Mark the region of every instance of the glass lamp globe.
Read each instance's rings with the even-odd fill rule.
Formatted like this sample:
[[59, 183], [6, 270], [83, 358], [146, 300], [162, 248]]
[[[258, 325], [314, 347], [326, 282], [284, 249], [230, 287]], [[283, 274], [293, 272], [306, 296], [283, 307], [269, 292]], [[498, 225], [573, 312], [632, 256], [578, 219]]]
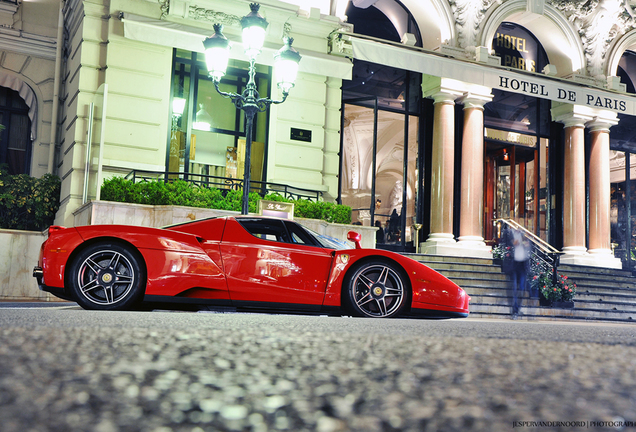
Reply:
[[178, 97], [174, 97], [172, 103], [172, 107], [173, 115], [178, 116], [180, 117], [183, 113], [185, 107], [186, 101], [186, 99]]
[[261, 6], [255, 2], [250, 5], [251, 12], [241, 19], [242, 33], [242, 39], [245, 53], [251, 59], [255, 58], [260, 52], [263, 46], [268, 22], [258, 12]]
[[299, 62], [301, 58], [300, 54], [291, 45], [294, 38], [284, 37], [284, 46], [274, 55], [275, 65], [274, 64], [277, 79], [277, 84], [281, 91], [285, 94], [289, 93], [290, 89], [294, 86], [297, 75]]
[[203, 43], [205, 51], [205, 58], [209, 74], [215, 82], [219, 82], [220, 80], [225, 74], [227, 68], [229, 57], [230, 43], [222, 33], [222, 26], [219, 24], [215, 24], [214, 27], [215, 33], [211, 36], [205, 39]]

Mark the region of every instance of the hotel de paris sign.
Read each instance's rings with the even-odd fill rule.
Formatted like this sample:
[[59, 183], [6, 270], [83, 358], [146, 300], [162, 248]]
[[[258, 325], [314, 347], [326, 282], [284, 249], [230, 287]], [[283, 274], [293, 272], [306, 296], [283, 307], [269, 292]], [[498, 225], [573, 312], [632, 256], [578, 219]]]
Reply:
[[490, 66], [476, 62], [450, 58], [439, 53], [435, 53], [412, 47], [407, 48], [350, 37], [353, 57], [359, 59], [386, 65], [455, 81], [537, 97], [570, 104], [586, 106], [599, 110], [606, 110], [636, 116], [636, 100], [635, 96], [569, 82], [564, 79], [544, 76], [537, 73], [516, 71], [503, 67]]
[[580, 105], [586, 105], [594, 108], [603, 109], [634, 115], [634, 105], [633, 101], [629, 101], [619, 95], [607, 92], [594, 91], [590, 89], [577, 87], [569, 85], [565, 86], [550, 82], [544, 79], [535, 81], [525, 77], [522, 79], [499, 75], [497, 85], [492, 87], [507, 91], [527, 94], [531, 96]]

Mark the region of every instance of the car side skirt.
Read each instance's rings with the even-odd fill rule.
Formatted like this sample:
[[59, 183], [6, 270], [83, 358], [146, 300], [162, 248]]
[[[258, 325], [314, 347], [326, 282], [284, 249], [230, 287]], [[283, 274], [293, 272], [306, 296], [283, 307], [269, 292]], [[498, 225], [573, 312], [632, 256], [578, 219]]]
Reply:
[[456, 318], [464, 318], [468, 317], [469, 313], [450, 311], [412, 308], [409, 312], [405, 313], [404, 316], [411, 317], [417, 317], [437, 319]]
[[233, 301], [221, 299], [213, 299], [169, 296], [153, 295], [145, 295], [142, 301], [150, 303], [196, 304], [214, 306], [230, 306], [239, 309], [255, 311], [285, 311], [314, 312], [323, 312], [333, 314], [340, 314], [341, 310], [339, 307], [325, 307], [320, 305], [302, 304], [242, 301]]
[[282, 303], [248, 301], [233, 301], [232, 303], [235, 307], [239, 308], [255, 310], [256, 309], [266, 310], [305, 311], [319, 311], [322, 309], [322, 305], [308, 304]]
[[232, 306], [231, 300], [223, 299], [195, 298], [191, 297], [166, 296], [160, 295], [151, 295], [145, 294], [142, 302], [154, 302], [167, 303], [190, 304], [212, 305], [221, 306]]

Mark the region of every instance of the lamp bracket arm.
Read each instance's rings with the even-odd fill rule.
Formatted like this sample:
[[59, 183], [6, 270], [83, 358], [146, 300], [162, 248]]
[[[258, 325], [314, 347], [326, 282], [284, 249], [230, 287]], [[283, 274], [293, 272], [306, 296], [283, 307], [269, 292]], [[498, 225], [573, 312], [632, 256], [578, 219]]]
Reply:
[[219, 84], [215, 79], [213, 82], [216, 90], [219, 94], [226, 98], [230, 98], [234, 103], [237, 103], [233, 101], [243, 98], [241, 97], [243, 96], [235, 93], [220, 91]]
[[277, 100], [269, 100], [268, 106], [270, 104], [280, 104], [286, 101], [287, 97], [288, 97], [288, 93], [287, 92], [283, 92], [283, 96], [281, 100], [275, 101]]

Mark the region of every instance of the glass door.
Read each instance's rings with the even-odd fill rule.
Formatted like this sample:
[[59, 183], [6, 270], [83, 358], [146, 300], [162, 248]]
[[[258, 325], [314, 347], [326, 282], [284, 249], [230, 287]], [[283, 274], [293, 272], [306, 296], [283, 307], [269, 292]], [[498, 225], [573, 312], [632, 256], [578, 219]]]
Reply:
[[627, 152], [610, 150], [610, 188], [611, 198], [610, 215], [611, 229], [610, 233], [611, 239], [611, 246], [615, 257], [620, 258], [624, 269], [633, 269], [636, 261], [636, 183], [632, 180], [636, 178], [636, 154]]
[[375, 226], [379, 228], [375, 243], [379, 248], [400, 250], [411, 249], [414, 235], [413, 228], [416, 214], [417, 160], [419, 117], [409, 114], [379, 109], [375, 98], [362, 98], [354, 101], [345, 101], [343, 108], [342, 156], [340, 197], [342, 204], [352, 207], [352, 223], [368, 226]]
[[[487, 240], [492, 241], [499, 237], [499, 233], [494, 229], [496, 219], [512, 219], [533, 233], [540, 233], [545, 240], [545, 228], [546, 224], [545, 211], [546, 202], [545, 195], [545, 188], [542, 196], [540, 185], [545, 184], [545, 163], [540, 163], [539, 151], [534, 148], [509, 144], [487, 142], [485, 160], [485, 189], [484, 197], [485, 201], [484, 210], [485, 232], [483, 237]], [[541, 149], [547, 145], [547, 140], [540, 146]]]
[[[372, 218], [375, 214], [374, 198], [374, 175], [376, 164], [376, 135], [377, 131], [375, 127], [376, 110], [372, 107], [344, 103], [343, 107], [342, 158], [341, 156], [340, 195], [342, 204], [350, 206], [352, 210], [352, 223], [368, 226], [373, 225]], [[358, 102], [373, 102], [374, 99], [366, 99]]]

